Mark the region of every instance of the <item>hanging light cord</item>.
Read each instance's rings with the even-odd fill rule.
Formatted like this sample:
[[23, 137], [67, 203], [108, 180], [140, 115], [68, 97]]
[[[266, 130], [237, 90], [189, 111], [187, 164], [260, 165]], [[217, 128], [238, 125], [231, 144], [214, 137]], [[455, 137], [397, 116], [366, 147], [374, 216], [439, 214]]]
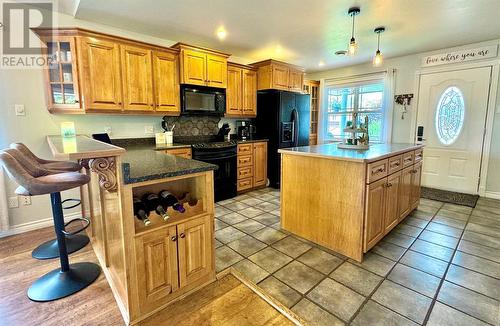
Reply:
[[355, 20], [355, 16], [357, 15], [353, 14], [352, 15], [352, 19], [353, 17], [352, 22], [352, 33], [351, 38], [354, 38]]
[[376, 33], [378, 34], [378, 40], [377, 51], [380, 51], [380, 32]]

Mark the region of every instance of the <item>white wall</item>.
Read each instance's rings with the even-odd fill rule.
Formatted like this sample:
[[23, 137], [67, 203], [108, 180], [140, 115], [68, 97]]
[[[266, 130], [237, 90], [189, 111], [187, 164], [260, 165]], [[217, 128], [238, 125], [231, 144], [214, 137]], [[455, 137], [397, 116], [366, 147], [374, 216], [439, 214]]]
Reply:
[[[353, 76], [388, 69], [396, 69], [395, 86], [395, 94], [404, 94], [411, 93], [416, 94], [417, 89], [416, 79], [417, 71], [421, 70], [424, 71], [421, 67], [421, 58], [426, 55], [443, 52], [443, 50], [434, 51], [393, 58], [386, 59], [384, 63], [383, 67], [375, 68], [369, 63], [362, 64], [325, 71], [307, 74], [307, 79], [316, 80]], [[496, 105], [493, 109], [495, 110], [493, 132], [486, 186], [486, 192], [495, 193], [500, 196], [500, 82], [499, 84]], [[403, 121], [401, 118], [401, 106], [394, 105], [392, 132], [392, 142], [413, 142], [414, 136], [412, 132], [412, 128], [416, 117], [416, 106], [417, 100], [415, 97], [409, 107], [409, 112]], [[456, 50], [489, 44], [500, 44], [499, 39], [494, 41], [471, 45], [466, 45], [447, 50]]]
[[[112, 127], [112, 138], [133, 137], [145, 137], [144, 129], [145, 125], [153, 125], [155, 130], [161, 130], [161, 117], [101, 115], [70, 116], [58, 115], [52, 115], [46, 110], [43, 77], [42, 70], [0, 70], [0, 149], [8, 147], [11, 142], [23, 142], [38, 155], [47, 158], [51, 157], [45, 137], [48, 135], [59, 134], [60, 123], [64, 121], [74, 121], [77, 133], [84, 134], [103, 132], [105, 127]], [[166, 40], [122, 30], [107, 26], [79, 20], [65, 14], [57, 14], [57, 24], [61, 27], [79, 27], [164, 46], [173, 45], [176, 41]], [[11, 227], [29, 224], [36, 221], [51, 218], [49, 196], [38, 196], [32, 198], [32, 205], [9, 210], [9, 218]], [[26, 116], [19, 117], [14, 114], [14, 104], [25, 104]], [[17, 186], [14, 182], [7, 181], [7, 196], [15, 196], [14, 191]], [[78, 198], [79, 192], [75, 190], [63, 194], [63, 198], [74, 197]], [[249, 62], [243, 58], [231, 57], [231, 61], [241, 63]], [[65, 213], [69, 214], [78, 212], [77, 208]]]

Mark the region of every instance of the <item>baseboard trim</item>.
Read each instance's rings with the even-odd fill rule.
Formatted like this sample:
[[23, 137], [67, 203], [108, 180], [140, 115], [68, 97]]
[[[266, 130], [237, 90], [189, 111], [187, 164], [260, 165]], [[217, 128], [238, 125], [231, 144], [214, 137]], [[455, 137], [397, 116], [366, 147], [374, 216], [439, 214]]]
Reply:
[[494, 199], [500, 199], [500, 192], [495, 192], [487, 191], [484, 193], [484, 197]]
[[[23, 233], [51, 226], [53, 226], [53, 218], [52, 217], [34, 221], [11, 226], [8, 230], [0, 232], [0, 238]], [[67, 222], [74, 218], [81, 217], [81, 212], [74, 212], [76, 213], [67, 214], [64, 219], [66, 223]]]

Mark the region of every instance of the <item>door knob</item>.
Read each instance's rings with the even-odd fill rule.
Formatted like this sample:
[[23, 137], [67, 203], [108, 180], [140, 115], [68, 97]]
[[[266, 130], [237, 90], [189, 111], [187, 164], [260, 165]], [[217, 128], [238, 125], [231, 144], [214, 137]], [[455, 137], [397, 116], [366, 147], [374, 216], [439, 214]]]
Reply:
[[183, 233], [181, 233], [180, 236], [180, 238], [185, 238], [185, 234]]
[[171, 240], [175, 242], [177, 240], [177, 236], [173, 236], [172, 235]]

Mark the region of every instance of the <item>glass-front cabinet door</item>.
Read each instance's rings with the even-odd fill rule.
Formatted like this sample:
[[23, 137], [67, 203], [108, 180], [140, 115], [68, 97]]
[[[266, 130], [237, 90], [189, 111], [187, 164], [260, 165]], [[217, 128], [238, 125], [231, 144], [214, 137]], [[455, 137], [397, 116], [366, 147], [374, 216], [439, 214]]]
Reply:
[[84, 113], [81, 104], [78, 85], [77, 62], [75, 47], [75, 41], [74, 37], [54, 37], [45, 40], [46, 46], [45, 54], [47, 58], [46, 77], [46, 83], [48, 104], [48, 108], [51, 112], [58, 113]]

